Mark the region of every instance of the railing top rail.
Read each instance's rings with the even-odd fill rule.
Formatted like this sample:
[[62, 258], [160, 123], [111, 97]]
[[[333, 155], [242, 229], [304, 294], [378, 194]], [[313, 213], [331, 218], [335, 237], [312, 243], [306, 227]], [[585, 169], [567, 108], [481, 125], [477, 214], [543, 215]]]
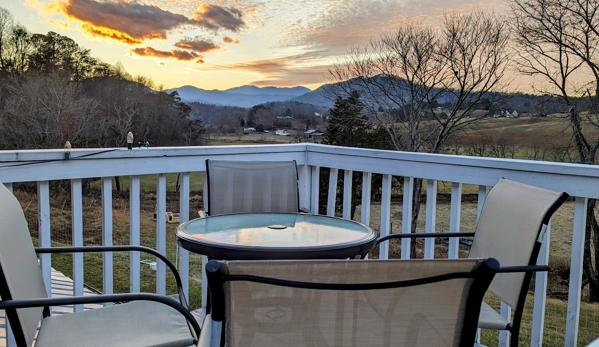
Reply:
[[573, 196], [593, 198], [599, 198], [599, 165], [592, 165], [513, 159], [479, 157], [394, 151], [344, 147], [310, 144], [307, 148], [307, 157], [306, 161], [307, 165], [330, 167], [330, 163], [335, 162], [335, 168], [359, 171], [366, 169], [371, 173], [386, 174], [468, 184], [493, 186], [502, 177], [557, 191], [564, 191]]
[[599, 166], [578, 164], [512, 159], [490, 158], [368, 149], [302, 143], [298, 144], [175, 147], [159, 147], [128, 150], [123, 148], [72, 149], [69, 160], [65, 160], [64, 149], [8, 151], [0, 151], [0, 182], [16, 182], [151, 174], [200, 171], [205, 171], [205, 158], [229, 158], [237, 160], [296, 160], [299, 165], [309, 165], [400, 176], [433, 179], [441, 181], [492, 186], [502, 177], [554, 190], [565, 191], [572, 196], [599, 198]]

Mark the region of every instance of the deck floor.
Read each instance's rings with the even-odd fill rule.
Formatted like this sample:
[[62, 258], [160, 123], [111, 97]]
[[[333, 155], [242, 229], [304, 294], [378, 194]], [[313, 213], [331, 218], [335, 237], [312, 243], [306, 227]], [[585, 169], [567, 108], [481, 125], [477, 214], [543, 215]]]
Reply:
[[[72, 280], [59, 271], [52, 269], [52, 297], [72, 296], [73, 284]], [[6, 334], [6, 321], [4, 311], [0, 309], [0, 347], [4, 347], [7, 345]], [[52, 314], [61, 314], [73, 312], [73, 308], [71, 304], [66, 306], [57, 306], [52, 308]], [[103, 306], [100, 304], [86, 304], [83, 309], [91, 309], [101, 307]], [[97, 293], [86, 288], [84, 290], [84, 295], [97, 295]]]

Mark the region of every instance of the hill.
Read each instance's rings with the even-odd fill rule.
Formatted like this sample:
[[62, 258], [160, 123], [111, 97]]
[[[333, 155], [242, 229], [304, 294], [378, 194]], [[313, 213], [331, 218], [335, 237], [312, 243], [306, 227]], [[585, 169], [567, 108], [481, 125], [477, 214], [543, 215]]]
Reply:
[[206, 90], [191, 86], [184, 86], [177, 88], [166, 90], [167, 94], [176, 90], [183, 102], [188, 103], [196, 102], [199, 103], [223, 106], [231, 106], [249, 108], [253, 106], [269, 102], [286, 101], [310, 92], [310, 89], [301, 86], [290, 88], [266, 87], [246, 86], [237, 87], [222, 91], [218, 90]]

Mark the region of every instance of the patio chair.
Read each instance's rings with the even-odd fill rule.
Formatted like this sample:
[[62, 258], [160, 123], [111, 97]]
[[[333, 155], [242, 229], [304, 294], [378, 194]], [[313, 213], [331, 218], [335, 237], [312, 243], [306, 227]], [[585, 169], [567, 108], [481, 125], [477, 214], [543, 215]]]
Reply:
[[588, 347], [599, 347], [599, 338], [597, 338], [587, 345], [585, 346]]
[[[486, 329], [499, 330], [509, 330], [511, 346], [517, 346], [522, 315], [533, 271], [548, 271], [548, 266], [535, 266], [540, 248], [545, 236], [545, 232], [552, 214], [569, 198], [566, 192], [556, 192], [508, 180], [502, 178], [491, 190], [486, 198], [474, 233], [435, 233], [393, 234], [380, 238], [377, 244], [394, 238], [445, 237], [473, 237], [468, 258], [493, 257], [503, 265], [488, 290], [513, 309], [513, 317], [511, 322], [483, 301], [478, 327]], [[513, 266], [524, 266], [517, 269], [509, 268]]]
[[[213, 160], [207, 159], [206, 164], [206, 175], [208, 190], [208, 213], [212, 215], [248, 212], [308, 212], [307, 209], [301, 209], [299, 205], [298, 180], [296, 161], [241, 161]], [[207, 216], [205, 211], [199, 211], [201, 217]]]
[[[292, 346], [404, 346], [408, 347], [473, 346], [478, 317], [483, 296], [499, 265], [495, 259], [462, 259], [453, 261], [423, 260], [402, 261], [392, 260], [312, 260], [280, 261], [210, 261], [206, 266], [211, 297], [211, 305], [202, 334], [201, 340], [211, 341], [211, 347]], [[292, 321], [296, 322], [294, 326], [284, 329], [278, 323]]]
[[[18, 201], [4, 185], [0, 184], [0, 309], [5, 311], [18, 346], [35, 347], [53, 346], [189, 346], [197, 342], [200, 331], [200, 327], [188, 309], [181, 288], [181, 280], [173, 264], [155, 250], [139, 246], [34, 248], [23, 211]], [[53, 298], [48, 298], [41, 270], [36, 253], [48, 253], [98, 251], [131, 251], [131, 250], [148, 252], [164, 261], [174, 273], [179, 289], [179, 301], [170, 297], [146, 293], [135, 293]], [[130, 302], [85, 311], [58, 315], [51, 315], [49, 307], [54, 306], [106, 302]]]

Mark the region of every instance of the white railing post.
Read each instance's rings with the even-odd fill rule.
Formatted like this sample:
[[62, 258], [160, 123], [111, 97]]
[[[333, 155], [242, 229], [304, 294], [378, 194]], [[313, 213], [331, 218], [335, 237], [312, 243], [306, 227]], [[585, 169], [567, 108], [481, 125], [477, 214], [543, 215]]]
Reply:
[[585, 229], [586, 223], [588, 198], [575, 197], [573, 229], [570, 270], [567, 313], [566, 320], [565, 347], [576, 347], [577, 343], [580, 313], [581, 290], [582, 282], [582, 267], [584, 255]]
[[[414, 177], [404, 177], [403, 201], [402, 218], [402, 233], [412, 233], [412, 209], [413, 201]], [[411, 241], [408, 237], [402, 240], [401, 253], [401, 259], [410, 259]]]
[[[546, 298], [548, 279], [548, 273], [545, 271], [541, 271], [535, 273], [535, 286], [533, 308], [533, 314], [531, 336], [531, 347], [541, 347], [543, 340], [543, 330], [545, 318]], [[548, 265], [549, 257], [551, 222], [548, 223], [545, 234], [545, 238], [542, 243], [537, 260], [537, 265]]]
[[[381, 200], [380, 223], [379, 237], [382, 237], [391, 234], [391, 197], [392, 179], [392, 175], [382, 175], [382, 191]], [[382, 242], [379, 247], [379, 259], [389, 259], [389, 242]]]
[[298, 172], [299, 180], [298, 184], [300, 201], [300, 208], [308, 208], [313, 213], [318, 213], [310, 208], [311, 194], [312, 191], [311, 186], [311, 178], [310, 173], [311, 171], [309, 165], [303, 165], [298, 167]]
[[[72, 223], [72, 243], [74, 247], [79, 247], [83, 246], [83, 208], [82, 179], [75, 179], [71, 181], [71, 201]], [[82, 296], [84, 292], [84, 253], [75, 253], [72, 255], [73, 259], [73, 295], [78, 296]], [[74, 311], [76, 312], [83, 311], [84, 308], [82, 304], [74, 305]]]
[[[41, 181], [37, 183], [38, 193], [38, 201], [39, 243], [40, 247], [51, 247], [51, 232], [50, 209], [50, 198], [49, 181]], [[51, 254], [41, 254], [39, 258], [48, 296], [52, 296], [51, 289]]]
[[352, 188], [353, 172], [350, 170], [344, 170], [344, 177], [343, 200], [343, 212], [342, 216], [346, 219], [350, 219], [352, 210], [354, 208], [352, 205], [352, 193], [353, 195]]
[[[141, 192], [140, 183], [140, 176], [136, 175], [130, 177], [130, 192], [129, 196], [130, 204], [129, 208], [130, 210], [130, 244], [136, 246], [141, 245], [140, 226], [141, 221], [140, 216], [141, 207], [140, 196]], [[130, 253], [130, 292], [140, 292], [140, 281], [141, 263], [140, 265], [141, 257], [140, 252], [135, 251]]]
[[[8, 320], [5, 313], [5, 324], [6, 330], [5, 328], [6, 336], [6, 346], [9, 347], [16, 347], [16, 341]], [[13, 184], [11, 183], [4, 183], [5, 187], [10, 191], [13, 192]]]
[[[460, 232], [461, 224], [461, 208], [462, 188], [462, 184], [453, 182], [452, 185], [451, 196], [450, 215], [450, 219], [449, 232]], [[449, 238], [448, 258], [453, 259], [457, 259], [459, 256], [459, 238]]]
[[[101, 182], [102, 186], [102, 246], [113, 246], [113, 234], [112, 187], [112, 177], [103, 177]], [[114, 287], [113, 264], [113, 252], [102, 252], [103, 262], [103, 292], [106, 294], [111, 294], [114, 292], [113, 285]], [[112, 305], [110, 303], [103, 304], [106, 306]]]
[[330, 170], [328, 190], [327, 211], [327, 216], [335, 216], [336, 199], [337, 191], [338, 168], [331, 168]]
[[[190, 209], [190, 172], [180, 173], [180, 194], [179, 198], [180, 202], [180, 224], [189, 221]], [[189, 251], [181, 248], [177, 242], [176, 246], [179, 251], [179, 271], [182, 282], [183, 291], [188, 302], [189, 302]]]
[[[436, 215], [437, 193], [437, 180], [427, 180], [426, 203], [426, 212], [425, 233], [432, 233], [436, 232]], [[433, 259], [435, 256], [435, 238], [425, 238], [424, 259]]]
[[319, 214], [319, 197], [320, 171], [320, 167], [316, 166], [312, 166], [310, 174], [311, 178], [310, 179], [311, 184], [310, 187], [310, 211], [315, 214]]
[[370, 220], [371, 208], [370, 210], [371, 201], [372, 183], [371, 185], [372, 178], [372, 174], [368, 172], [363, 172], [362, 179], [362, 188], [361, 211], [361, 220], [360, 218], [361, 223], [368, 225], [370, 224]]
[[[165, 256], [167, 256], [166, 249], [166, 185], [166, 174], [157, 174], [156, 201], [157, 206], [156, 229], [156, 250]], [[161, 261], [157, 261], [156, 268], [156, 293], [163, 295], [166, 295], [166, 264]]]

